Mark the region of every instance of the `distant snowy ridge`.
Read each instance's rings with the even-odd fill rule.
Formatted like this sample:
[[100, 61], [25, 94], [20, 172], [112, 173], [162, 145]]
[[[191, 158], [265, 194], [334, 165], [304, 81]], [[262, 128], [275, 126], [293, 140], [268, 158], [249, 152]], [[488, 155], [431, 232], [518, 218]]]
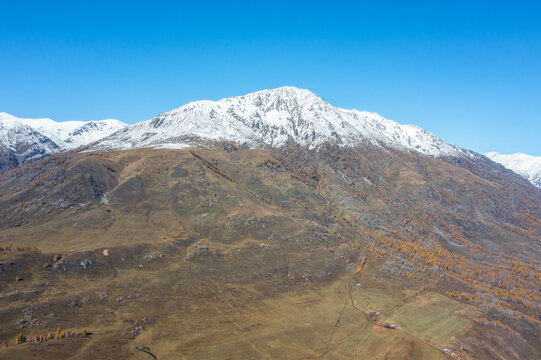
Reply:
[[[127, 125], [117, 120], [111, 119], [96, 121], [75, 121], [57, 122], [48, 118], [34, 119], [22, 119], [4, 112], [0, 112], [0, 152], [5, 159], [9, 158], [13, 166], [59, 152], [77, 148], [99, 140], [126, 126]], [[4, 162], [0, 161], [0, 170], [2, 170]]]
[[149, 120], [140, 122], [125, 128], [102, 140], [93, 146], [96, 149], [125, 149], [145, 147], [154, 147], [165, 144], [192, 143], [200, 139], [215, 141], [232, 141], [253, 146], [266, 145], [278, 147], [291, 143], [314, 148], [323, 143], [329, 141], [342, 146], [356, 146], [365, 143], [414, 151], [433, 156], [456, 156], [469, 154], [469, 152], [445, 142], [434, 135], [414, 125], [401, 125], [377, 114], [364, 111], [340, 109], [331, 105], [310, 91], [293, 87], [280, 88], [260, 91], [243, 96], [233, 97], [217, 101], [198, 101], [189, 103], [177, 109], [167, 112]]
[[[58, 122], [48, 118], [29, 119], [19, 118], [4, 112], [0, 112], [0, 130], [5, 132], [20, 128], [29, 128], [47, 137], [63, 149], [71, 149], [88, 144], [106, 136], [128, 125], [114, 119], [110, 119], [95, 121], [72, 121]], [[0, 138], [2, 142], [9, 141], [9, 138], [3, 136]]]
[[495, 152], [489, 152], [484, 154], [493, 161], [499, 163], [510, 170], [522, 176], [532, 183], [535, 186], [541, 188], [541, 156], [533, 156], [521, 153], [517, 153], [509, 155], [502, 154]]

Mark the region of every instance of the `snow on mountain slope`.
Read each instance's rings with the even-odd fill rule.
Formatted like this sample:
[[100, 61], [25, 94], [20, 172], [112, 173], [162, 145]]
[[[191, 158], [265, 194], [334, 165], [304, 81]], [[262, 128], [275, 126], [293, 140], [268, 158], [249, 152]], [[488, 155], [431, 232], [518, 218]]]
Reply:
[[505, 167], [522, 176], [532, 183], [535, 186], [541, 188], [541, 156], [533, 156], [521, 153], [517, 153], [509, 155], [502, 154], [495, 152], [491, 152], [483, 154], [495, 162], [499, 163]]
[[[126, 124], [114, 119], [109, 119], [97, 121], [72, 121], [58, 122], [48, 118], [30, 119], [19, 118], [4, 112], [0, 112], [0, 126], [4, 129], [13, 129], [25, 126], [47, 137], [63, 149], [70, 149], [85, 145], [100, 139], [126, 126]], [[10, 140], [3, 136], [0, 141]]]
[[84, 122], [83, 125], [78, 127], [69, 133], [64, 140], [64, 142], [68, 148], [74, 148], [89, 144], [99, 140], [127, 126], [127, 125], [115, 119], [108, 119], [104, 120]]
[[434, 156], [455, 156], [469, 154], [469, 152], [445, 142], [428, 132], [414, 125], [401, 125], [377, 114], [363, 111], [342, 109], [334, 107], [315, 94], [307, 90], [290, 87], [283, 87], [215, 101], [196, 101], [160, 115], [152, 119], [129, 126], [102, 140], [93, 147], [97, 149], [127, 149], [139, 147], [151, 147], [165, 144], [184, 143], [191, 143], [199, 139], [233, 141], [254, 146], [263, 144], [279, 147], [292, 142], [313, 148], [327, 141], [346, 146], [355, 146], [367, 142], [379, 146], [383, 145], [404, 150], [411, 150]]
[[[9, 157], [13, 166], [58, 152], [76, 148], [98, 140], [126, 126], [126, 125], [117, 120], [88, 121], [90, 122], [77, 121], [57, 122], [48, 118], [38, 119], [22, 119], [0, 111], [0, 149], [3, 157]], [[0, 164], [0, 170], [2, 170], [2, 164]]]

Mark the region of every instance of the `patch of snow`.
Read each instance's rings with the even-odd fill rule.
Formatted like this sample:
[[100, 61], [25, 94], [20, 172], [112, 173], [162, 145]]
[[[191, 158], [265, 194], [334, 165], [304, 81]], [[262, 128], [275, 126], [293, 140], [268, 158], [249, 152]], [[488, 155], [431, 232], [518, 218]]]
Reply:
[[156, 146], [155, 146], [152, 148], [159, 149], [183, 149], [191, 147], [191, 145], [190, 144], [178, 143], [166, 143], [164, 144], [160, 144]]

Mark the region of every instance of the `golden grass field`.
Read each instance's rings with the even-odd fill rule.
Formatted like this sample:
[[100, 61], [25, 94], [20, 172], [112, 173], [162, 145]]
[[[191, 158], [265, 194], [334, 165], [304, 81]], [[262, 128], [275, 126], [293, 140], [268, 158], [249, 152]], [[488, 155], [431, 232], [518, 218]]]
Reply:
[[[430, 172], [422, 174], [402, 158], [388, 166], [385, 185], [374, 186], [377, 173], [362, 175], [367, 179], [354, 182], [336, 170], [319, 167], [319, 177], [309, 178], [311, 162], [291, 164], [291, 169], [272, 170], [262, 165], [271, 155], [266, 150], [240, 150], [230, 153], [216, 148], [195, 148], [198, 158], [187, 150], [136, 150], [127, 152], [72, 154], [62, 162], [55, 160], [0, 178], [0, 208], [5, 214], [0, 232], [0, 245], [35, 246], [39, 251], [0, 252], [0, 347], [0, 359], [151, 359], [135, 347], [145, 345], [160, 359], [449, 359], [443, 348], [454, 348], [457, 355], [477, 359], [536, 358], [541, 353], [538, 328], [514, 320], [507, 322], [524, 336], [519, 341], [500, 329], [479, 326], [474, 319], [484, 315], [503, 320], [498, 313], [448, 296], [446, 292], [466, 286], [450, 275], [449, 280], [428, 274], [421, 279], [384, 271], [384, 263], [395, 260], [372, 255], [370, 234], [387, 234], [389, 229], [400, 229], [406, 217], [422, 222], [406, 198], [417, 187], [424, 187], [428, 175], [435, 184], [452, 177], [456, 183], [499, 193], [497, 185], [477, 177], [475, 186], [467, 169], [453, 171], [450, 164], [427, 166], [435, 160], [423, 159]], [[477, 221], [481, 229], [467, 238], [535, 260], [535, 239], [525, 238], [497, 226], [486, 219]], [[436, 202], [419, 192], [420, 197], [447, 222], [456, 217], [459, 192], [450, 190]], [[93, 334], [34, 343], [15, 344], [15, 336], [22, 331], [27, 337], [56, 332], [57, 327], [79, 333], [84, 329]], [[440, 242], [453, 253], [469, 256], [463, 247], [452, 248], [452, 243], [433, 231], [433, 226], [427, 226], [425, 243]], [[517, 242], [484, 241], [488, 233], [496, 238], [502, 234]], [[479, 203], [475, 193], [466, 192], [461, 201]], [[379, 322], [370, 321], [366, 314], [377, 311], [381, 313]], [[356, 274], [361, 256], [367, 257], [366, 268]], [[383, 327], [384, 322], [398, 325], [394, 330]], [[457, 228], [470, 226], [460, 217]], [[42, 177], [23, 177], [32, 172]], [[439, 223], [440, 234], [448, 229]], [[371, 162], [367, 154], [362, 167]]]

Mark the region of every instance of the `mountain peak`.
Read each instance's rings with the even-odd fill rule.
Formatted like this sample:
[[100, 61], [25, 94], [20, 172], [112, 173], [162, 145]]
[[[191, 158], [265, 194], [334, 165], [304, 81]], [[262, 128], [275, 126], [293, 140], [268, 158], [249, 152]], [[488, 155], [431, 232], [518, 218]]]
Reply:
[[[320, 96], [307, 89], [299, 88], [291, 86], [285, 86], [271, 89], [266, 89], [247, 94], [246, 95], [233, 97], [234, 98], [240, 98], [244, 97], [249, 98], [280, 98], [285, 99], [308, 100], [312, 100], [314, 101], [323, 100]], [[227, 98], [226, 100], [232, 98]]]
[[534, 156], [521, 153], [516, 153], [508, 155], [495, 152], [489, 152], [484, 154], [493, 161], [502, 165], [512, 171], [525, 178], [535, 186], [541, 188], [541, 156]]
[[220, 108], [243, 107], [247, 108], [256, 107], [265, 110], [277, 110], [281, 109], [287, 111], [292, 107], [327, 106], [331, 106], [319, 96], [309, 90], [288, 86], [262, 90], [244, 95], [225, 98], [217, 101], [201, 100], [188, 103], [164, 114], [172, 114], [188, 110], [216, 107]]
[[95, 121], [72, 121], [58, 122], [48, 118], [31, 119], [19, 118], [5, 112], [0, 112], [0, 150], [6, 159], [11, 159], [8, 164], [0, 158], [0, 171], [5, 167], [11, 167], [32, 160], [38, 159], [51, 154], [80, 147], [96, 141], [126, 126], [126, 124], [114, 119]]
[[240, 96], [233, 97], [220, 100], [220, 102], [231, 102], [244, 99], [261, 105], [268, 105], [276, 102], [295, 103], [306, 105], [313, 105], [317, 104], [322, 105], [330, 105], [321, 98], [321, 97], [309, 90], [288, 86], [278, 88], [261, 90], [259, 91]]
[[253, 146], [269, 145], [273, 147], [281, 147], [292, 143], [310, 148], [314, 148], [328, 141], [341, 146], [353, 147], [367, 143], [377, 146], [383, 146], [418, 152], [433, 156], [457, 156], [468, 152], [445, 142], [428, 132], [415, 126], [398, 124], [377, 114], [363, 111], [341, 109], [333, 106], [309, 90], [287, 86], [274, 89], [263, 90], [241, 96], [227, 98], [217, 101], [196, 101], [129, 127], [97, 144], [96, 148], [111, 149], [109, 148], [126, 149], [137, 147], [151, 147], [167, 144], [192, 143], [198, 139], [206, 141], [232, 141]]

